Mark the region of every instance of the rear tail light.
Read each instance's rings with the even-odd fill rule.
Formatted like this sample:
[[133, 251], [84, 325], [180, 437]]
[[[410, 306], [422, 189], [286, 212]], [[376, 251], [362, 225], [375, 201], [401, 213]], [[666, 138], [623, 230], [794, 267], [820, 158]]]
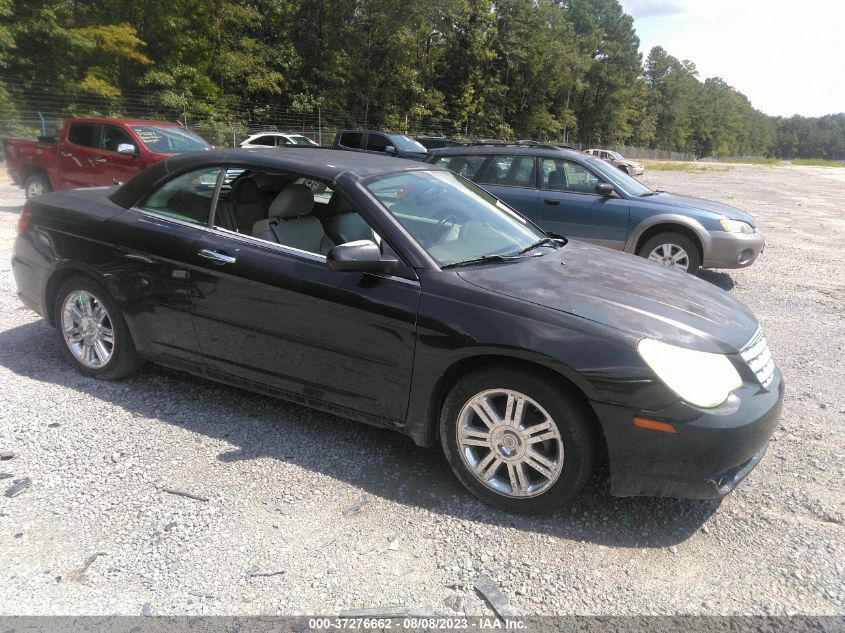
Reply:
[[19, 235], [23, 233], [26, 229], [30, 222], [32, 217], [32, 212], [24, 209], [21, 213], [17, 223], [17, 234]]

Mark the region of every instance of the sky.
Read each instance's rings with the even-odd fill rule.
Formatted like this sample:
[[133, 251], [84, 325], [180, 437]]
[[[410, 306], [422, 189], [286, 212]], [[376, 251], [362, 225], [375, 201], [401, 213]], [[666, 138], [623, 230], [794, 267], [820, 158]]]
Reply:
[[697, 65], [700, 80], [717, 75], [748, 97], [754, 107], [770, 115], [790, 116], [794, 114], [817, 116], [845, 111], [845, 0], [647, 0], [619, 0], [626, 12], [633, 16], [644, 60], [653, 46], [660, 45], [679, 60], [689, 59]]

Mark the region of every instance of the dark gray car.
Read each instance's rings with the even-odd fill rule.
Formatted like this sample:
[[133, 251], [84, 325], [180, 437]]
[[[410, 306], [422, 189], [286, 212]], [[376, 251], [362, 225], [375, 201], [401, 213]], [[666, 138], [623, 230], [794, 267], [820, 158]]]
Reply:
[[549, 232], [642, 256], [666, 266], [694, 273], [700, 268], [739, 268], [751, 265], [762, 252], [766, 243], [751, 214], [725, 204], [652, 190], [604, 161], [579, 152], [538, 147], [492, 145], [445, 148], [430, 150], [429, 162], [442, 165], [476, 182]]

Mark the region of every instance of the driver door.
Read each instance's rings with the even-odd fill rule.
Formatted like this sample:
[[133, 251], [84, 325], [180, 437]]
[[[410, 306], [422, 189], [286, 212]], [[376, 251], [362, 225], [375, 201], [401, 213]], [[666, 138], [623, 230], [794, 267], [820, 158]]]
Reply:
[[[222, 218], [194, 244], [192, 262], [194, 323], [208, 373], [214, 377], [303, 402], [336, 408], [396, 423], [405, 420], [416, 337], [416, 321], [420, 290], [419, 282], [393, 277], [328, 270], [325, 256], [293, 248], [223, 228]], [[248, 169], [243, 178], [257, 175]], [[226, 202], [224, 193], [218, 208]]]

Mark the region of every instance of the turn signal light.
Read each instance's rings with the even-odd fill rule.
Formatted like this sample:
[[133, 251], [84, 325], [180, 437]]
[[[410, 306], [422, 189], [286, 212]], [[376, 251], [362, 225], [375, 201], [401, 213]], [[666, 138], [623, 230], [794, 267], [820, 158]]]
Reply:
[[677, 433], [675, 427], [668, 423], [656, 421], [638, 417], [634, 417], [633, 420], [634, 425], [641, 428], [667, 433], [673, 434]]

